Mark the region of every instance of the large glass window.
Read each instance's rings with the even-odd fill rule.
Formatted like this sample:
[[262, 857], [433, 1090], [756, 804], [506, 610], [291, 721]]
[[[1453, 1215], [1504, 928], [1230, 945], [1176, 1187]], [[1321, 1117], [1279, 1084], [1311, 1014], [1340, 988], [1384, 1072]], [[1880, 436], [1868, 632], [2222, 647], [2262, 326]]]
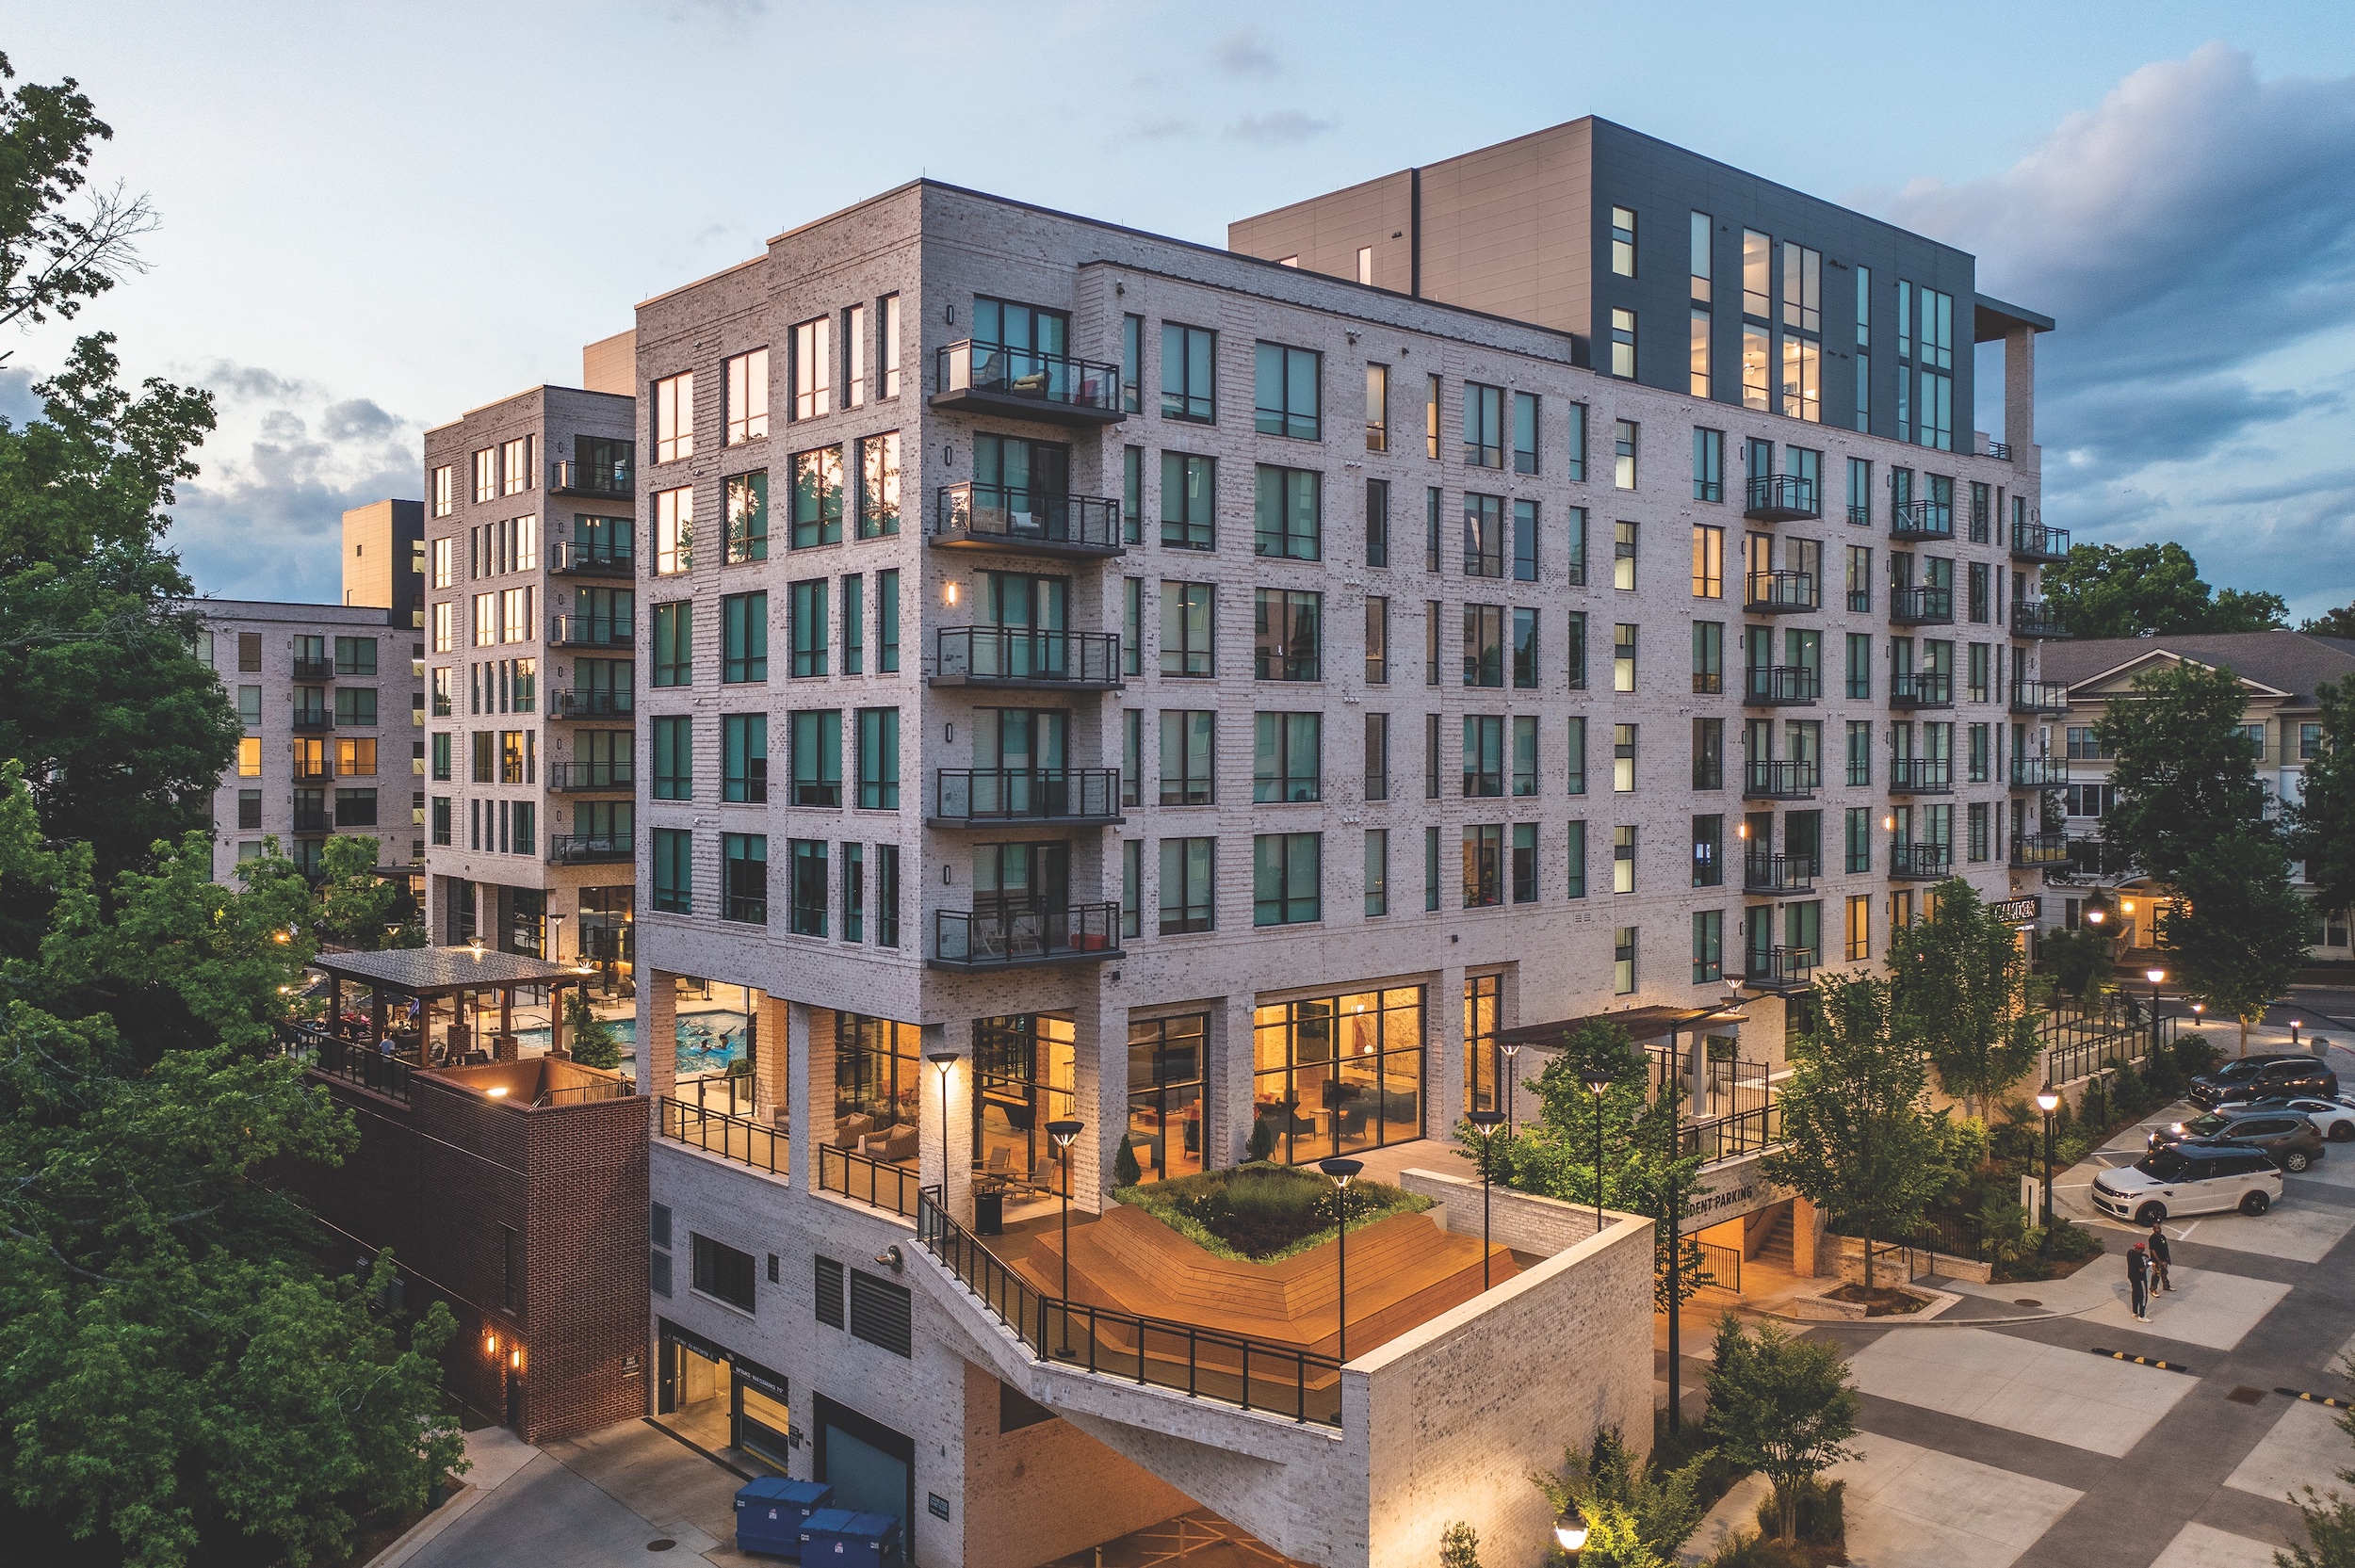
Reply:
[[763, 925], [767, 924], [766, 834], [723, 833], [723, 920]]
[[1254, 835], [1254, 924], [1259, 927], [1321, 921], [1321, 835], [1313, 832]]
[[1207, 424], [1215, 422], [1215, 332], [1175, 323], [1164, 323], [1161, 333], [1161, 417]]
[[1052, 1173], [1056, 1155], [1046, 1128], [1050, 1122], [1075, 1117], [1075, 1039], [1073, 1019], [1064, 1014], [1023, 1014], [977, 1020], [973, 1026], [975, 1085], [973, 1142], [978, 1169], [987, 1177], [1028, 1182]]
[[1409, 987], [1259, 1007], [1254, 1013], [1254, 1115], [1272, 1132], [1275, 1159], [1296, 1163], [1421, 1138], [1424, 990]]
[[725, 425], [724, 445], [732, 445], [769, 435], [769, 352], [763, 348], [724, 360], [724, 404]]
[[1205, 1167], [1207, 1013], [1194, 1013], [1169, 1018], [1131, 1022], [1129, 1026], [1129, 1137], [1144, 1182], [1200, 1172]]
[[723, 659], [722, 678], [724, 683], [764, 682], [767, 678], [767, 592], [724, 595], [722, 600], [723, 625]]
[[1254, 552], [1257, 556], [1315, 560], [1321, 558], [1321, 475], [1317, 472], [1263, 465], [1258, 465], [1256, 482]]
[[863, 1137], [919, 1126], [926, 1102], [925, 1090], [930, 1087], [937, 1104], [937, 1083], [923, 1070], [919, 1026], [838, 1010], [833, 1014], [835, 1072], [834, 1143], [853, 1148]]
[[1161, 455], [1161, 542], [1167, 547], [1207, 550], [1215, 548], [1215, 459], [1168, 451]]
[[821, 416], [833, 412], [833, 377], [832, 317], [820, 316], [792, 328], [792, 355], [793, 419], [801, 420]]
[[[653, 391], [656, 461], [666, 462], [692, 456], [694, 448], [693, 425], [693, 375], [689, 373], [656, 380]], [[477, 501], [493, 498], [481, 493], [485, 453], [477, 453]]]
[[790, 462], [792, 489], [791, 547], [797, 549], [839, 542], [842, 539], [843, 503], [842, 449], [837, 446], [795, 454]]
[[731, 802], [761, 803], [767, 801], [768, 715], [762, 714], [723, 716], [724, 767], [723, 800]]
[[[768, 477], [765, 470], [728, 477], [724, 483], [725, 540], [724, 559], [731, 564], [766, 559], [768, 541]], [[577, 519], [576, 528], [577, 539], [580, 532], [579, 524], [590, 520]]]
[[1321, 355], [1309, 350], [1263, 342], [1256, 346], [1255, 373], [1255, 428], [1259, 433], [1311, 441], [1321, 439]]
[[1469, 380], [1464, 385], [1463, 407], [1464, 436], [1463, 461], [1469, 466], [1496, 469], [1503, 466], [1503, 389]]
[[837, 808], [841, 803], [841, 740], [839, 709], [796, 712], [791, 717], [792, 805]]
[[1321, 592], [1260, 588], [1255, 590], [1254, 678], [1261, 680], [1312, 681], [1321, 679]]
[[1321, 713], [1262, 713], [1255, 714], [1255, 760], [1254, 802], [1312, 802], [1321, 799]]
[[1160, 841], [1160, 899], [1159, 934], [1165, 935], [1209, 931], [1215, 929], [1215, 839], [1209, 837], [1166, 838]]

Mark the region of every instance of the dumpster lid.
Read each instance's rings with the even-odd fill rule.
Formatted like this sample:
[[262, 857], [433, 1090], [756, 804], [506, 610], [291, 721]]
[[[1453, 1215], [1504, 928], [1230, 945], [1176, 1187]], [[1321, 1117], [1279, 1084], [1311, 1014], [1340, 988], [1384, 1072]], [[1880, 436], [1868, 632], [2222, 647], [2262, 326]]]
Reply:
[[825, 1508], [813, 1512], [804, 1524], [804, 1532], [812, 1534], [831, 1534], [873, 1540], [880, 1540], [899, 1532], [900, 1521], [893, 1514], [858, 1512], [837, 1508]]
[[800, 1504], [822, 1503], [831, 1496], [832, 1489], [829, 1484], [807, 1480], [798, 1480], [780, 1476], [758, 1478], [739, 1488], [736, 1495], [738, 1501], [782, 1502]]

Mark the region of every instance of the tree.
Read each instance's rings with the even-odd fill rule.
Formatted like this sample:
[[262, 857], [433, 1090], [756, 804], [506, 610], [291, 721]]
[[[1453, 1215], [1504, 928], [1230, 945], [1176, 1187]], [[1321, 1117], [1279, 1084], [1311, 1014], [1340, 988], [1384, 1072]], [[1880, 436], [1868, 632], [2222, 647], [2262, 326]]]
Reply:
[[1721, 1322], [1711, 1376], [1708, 1429], [1727, 1459], [1763, 1473], [1773, 1484], [1782, 1543], [1795, 1540], [1799, 1494], [1813, 1478], [1839, 1461], [1856, 1456], [1843, 1444], [1856, 1431], [1860, 1401], [1836, 1347], [1790, 1336], [1775, 1323], [1762, 1323], [1755, 1334], [1747, 1334], [1730, 1311]]
[[379, 873], [380, 842], [373, 836], [337, 835], [328, 838], [321, 851], [320, 931], [348, 947], [370, 952], [387, 946], [387, 931], [394, 923], [389, 918], [403, 895], [398, 885]]
[[[136, 238], [154, 227], [154, 213], [145, 196], [126, 196], [120, 186], [86, 195], [87, 215], [72, 218], [63, 211], [70, 197], [85, 190], [90, 144], [113, 136], [72, 77], [54, 87], [28, 84], [0, 97], [0, 324], [21, 322], [28, 326], [74, 315], [86, 299], [113, 286], [122, 272], [144, 269], [135, 249]], [[0, 54], [0, 80], [14, 80], [15, 71]]]
[[1989, 1116], [1991, 1099], [2030, 1069], [2040, 1048], [2025, 996], [2026, 960], [2011, 924], [2000, 919], [1969, 884], [1957, 877], [1938, 885], [1928, 917], [1899, 929], [1891, 937], [1888, 959], [1893, 1009], [1903, 1021], [1903, 1032], [1921, 1041], [1946, 1093], [1968, 1103], [1975, 1098], [1982, 1120]]
[[2131, 695], [2111, 698], [2095, 727], [2097, 740], [2115, 757], [2111, 776], [2118, 800], [2103, 820], [2104, 845], [2162, 882], [2171, 882], [2194, 851], [2262, 822], [2266, 800], [2257, 776], [2255, 754], [2240, 728], [2246, 696], [2239, 681], [2230, 669], [2178, 660], [2135, 677]]
[[35, 955], [10, 962], [0, 1029], [0, 1457], [10, 1539], [36, 1558], [63, 1556], [72, 1539], [146, 1568], [255, 1550], [299, 1564], [347, 1550], [359, 1511], [420, 1506], [429, 1481], [460, 1459], [459, 1433], [435, 1409], [439, 1374], [431, 1355], [456, 1330], [439, 1304], [400, 1338], [368, 1306], [392, 1277], [382, 1256], [365, 1280], [324, 1278], [304, 1247], [309, 1224], [266, 1180], [293, 1163], [339, 1161], [356, 1139], [349, 1117], [268, 1043], [309, 952], [309, 888], [284, 860], [248, 862], [241, 890], [212, 883], [210, 835], [199, 830], [161, 848], [153, 871], [124, 874], [102, 906], [89, 845], [47, 848], [19, 763], [0, 764], [0, 875], [41, 893], [51, 916]]
[[1626, 1446], [1617, 1428], [1604, 1427], [1597, 1432], [1590, 1455], [1581, 1456], [1574, 1447], [1567, 1453], [1562, 1476], [1535, 1472], [1530, 1479], [1544, 1495], [1557, 1518], [1577, 1510], [1589, 1529], [1579, 1560], [1583, 1568], [1668, 1568], [1677, 1561], [1677, 1552], [1706, 1512], [1699, 1499], [1700, 1477], [1714, 1456], [1704, 1452], [1680, 1468], [1654, 1479]]
[[2317, 618], [2310, 618], [2300, 622], [2298, 630], [2302, 633], [2346, 639], [2355, 639], [2355, 602], [2347, 606], [2335, 608]]
[[2277, 594], [2232, 590], [2216, 590], [2199, 577], [2196, 559], [2178, 542], [2134, 545], [2079, 544], [2065, 560], [2047, 567], [2042, 574], [2043, 593], [2076, 637], [2107, 639], [2271, 629], [2287, 626], [2286, 605]]
[[1477, 1532], [1469, 1523], [1460, 1520], [1450, 1523], [1443, 1530], [1439, 1557], [1440, 1568], [1480, 1568], [1478, 1557], [1479, 1538]]
[[[2300, 800], [2290, 814], [2292, 852], [2304, 862], [2305, 881], [2314, 886], [2317, 905], [2324, 910], [2355, 909], [2355, 677], [2319, 684], [2316, 690], [2322, 734], [2320, 751], [2304, 766]], [[2335, 613], [2355, 617], [2355, 606]]]
[[1791, 1047], [1792, 1075], [1780, 1091], [1783, 1142], [1764, 1156], [1768, 1179], [1795, 1189], [1837, 1218], [1860, 1227], [1865, 1245], [1865, 1285], [1873, 1284], [1872, 1244], [1876, 1237], [1903, 1232], [1915, 1224], [1942, 1184], [1938, 1130], [1922, 1107], [1928, 1064], [1917, 1040], [1899, 1034], [1890, 982], [1876, 978], [1819, 976], [1817, 1019]]
[[2103, 929], [2090, 925], [2072, 929], [2058, 929], [2043, 933], [2039, 940], [2041, 957], [2059, 993], [2074, 998], [2081, 1008], [2089, 1004], [2103, 979], [2114, 974], [2113, 939]]
[[[1566, 1032], [1560, 1049], [1535, 1081], [1524, 1086], [1535, 1091], [1539, 1109], [1510, 1137], [1494, 1137], [1490, 1161], [1492, 1180], [1573, 1204], [1628, 1207], [1640, 1191], [1633, 1166], [1634, 1129], [1648, 1098], [1646, 1068], [1623, 1026], [1591, 1020], [1575, 1032]], [[1585, 1087], [1582, 1075], [1592, 1067], [1609, 1076], [1609, 1088], [1599, 1096]], [[1598, 1165], [1598, 1124], [1602, 1138]], [[1477, 1139], [1467, 1134], [1467, 1147]]]
[[585, 986], [572, 986], [566, 991], [565, 1012], [565, 1034], [572, 1059], [580, 1065], [609, 1071], [616, 1069], [620, 1061], [619, 1041], [611, 1026], [594, 1012]]
[[[2294, 1545], [2288, 1553], [2277, 1552], [2273, 1559], [2279, 1568], [2355, 1568], [2355, 1502], [2335, 1489], [2319, 1493], [2310, 1484], [2289, 1497], [2303, 1518], [2309, 1539], [2308, 1545]], [[2355, 1438], [2355, 1413], [2347, 1413], [2336, 1418], [2336, 1426], [2351, 1438]], [[2339, 1365], [2343, 1376], [2355, 1380], [2355, 1355], [2343, 1355]], [[2355, 1487], [2355, 1469], [2342, 1468], [2336, 1472], [2339, 1479]]]
[[2262, 1020], [2266, 1005], [2283, 994], [2306, 958], [2315, 926], [2313, 906], [2291, 887], [2287, 854], [2280, 836], [2260, 821], [2193, 850], [2169, 883], [2174, 898], [2158, 911], [2158, 942], [2168, 951], [2179, 986], [2239, 1022], [2239, 1051], [2246, 1055], [2249, 1025]]

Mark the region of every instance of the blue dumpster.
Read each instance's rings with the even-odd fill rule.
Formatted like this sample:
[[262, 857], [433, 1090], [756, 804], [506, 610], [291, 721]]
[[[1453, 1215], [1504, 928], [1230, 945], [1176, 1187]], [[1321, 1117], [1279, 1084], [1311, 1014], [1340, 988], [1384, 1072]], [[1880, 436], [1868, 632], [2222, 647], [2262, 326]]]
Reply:
[[827, 1509], [834, 1489], [825, 1483], [773, 1477], [754, 1480], [737, 1491], [734, 1502], [738, 1550], [798, 1560], [801, 1553], [802, 1529], [811, 1514]]
[[901, 1560], [901, 1528], [899, 1521], [889, 1514], [854, 1512], [830, 1508], [814, 1511], [801, 1528], [800, 1543], [804, 1568], [898, 1568]]

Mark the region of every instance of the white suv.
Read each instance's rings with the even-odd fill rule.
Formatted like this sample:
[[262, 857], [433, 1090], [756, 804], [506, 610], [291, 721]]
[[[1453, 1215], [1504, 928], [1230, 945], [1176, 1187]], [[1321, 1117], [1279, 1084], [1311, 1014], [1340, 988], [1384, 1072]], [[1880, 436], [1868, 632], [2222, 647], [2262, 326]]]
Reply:
[[2282, 1173], [2266, 1154], [2244, 1144], [2188, 1140], [2152, 1151], [2130, 1167], [2103, 1172], [2092, 1184], [2093, 1202], [2106, 1214], [2145, 1227], [2175, 1216], [2237, 1209], [2249, 1216], [2262, 1215], [2282, 1193]]

